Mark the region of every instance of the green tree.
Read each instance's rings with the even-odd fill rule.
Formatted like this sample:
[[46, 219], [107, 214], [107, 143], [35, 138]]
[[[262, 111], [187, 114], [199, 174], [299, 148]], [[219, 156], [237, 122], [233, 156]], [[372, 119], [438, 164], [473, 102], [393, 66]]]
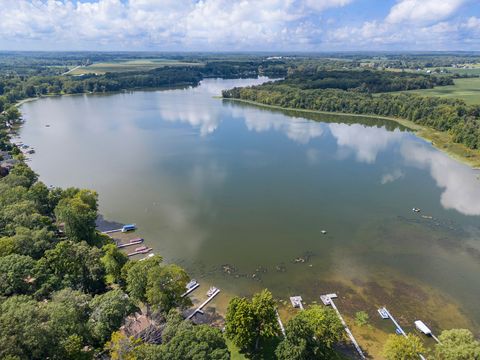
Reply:
[[230, 301], [227, 311], [225, 332], [226, 330], [226, 336], [230, 339], [242, 350], [251, 351], [258, 348], [259, 341], [277, 336], [279, 333], [279, 326], [276, 318], [275, 305], [272, 295], [267, 289], [254, 295], [251, 302], [244, 298], [235, 297]]
[[173, 308], [190, 304], [189, 298], [180, 296], [185, 292], [185, 287], [189, 280], [189, 277], [185, 270], [177, 265], [173, 264], [156, 266], [148, 270], [146, 293], [147, 302], [156, 310], [159, 310], [165, 313], [167, 313]]
[[165, 327], [162, 333], [162, 345], [156, 345], [144, 344], [135, 349], [138, 359], [147, 360], [175, 360], [179, 359], [192, 360], [226, 360], [230, 359], [230, 355], [224, 339], [221, 332], [217, 329], [207, 325], [194, 325], [190, 321], [186, 321], [175, 311], [170, 311], [167, 317]]
[[136, 339], [132, 336], [129, 337], [125, 335], [118, 331], [117, 332], [112, 333], [111, 340], [105, 344], [105, 349], [109, 352], [111, 360], [137, 360], [137, 356], [135, 354], [135, 349], [143, 343], [140, 339]]
[[411, 334], [408, 334], [406, 337], [392, 334], [388, 338], [384, 346], [383, 352], [386, 359], [389, 360], [418, 360], [419, 354], [425, 352], [425, 349], [419, 337]]
[[[47, 319], [44, 324], [49, 336], [50, 347], [49, 351], [52, 357], [59, 359], [64, 359], [73, 349], [74, 341], [80, 340], [82, 349], [86, 344], [86, 338], [89, 336], [86, 327], [86, 323], [90, 309], [89, 306], [90, 296], [79, 291], [66, 288], [52, 294], [52, 298], [49, 302], [41, 303], [42, 311]], [[75, 352], [76, 355], [87, 356], [89, 353]], [[68, 338], [72, 336], [76, 336], [76, 338]]]
[[444, 330], [439, 337], [440, 343], [436, 344], [435, 349], [435, 359], [442, 360], [476, 360], [480, 359], [480, 343], [468, 329], [452, 329], [450, 330]]
[[98, 196], [96, 192], [87, 190], [79, 190], [74, 196], [61, 199], [55, 209], [55, 214], [59, 222], [63, 222], [66, 235], [70, 240], [80, 241], [84, 240], [91, 244], [95, 243], [96, 237], [96, 230], [97, 206]]
[[92, 335], [98, 343], [103, 344], [109, 339], [113, 331], [118, 330], [122, 324], [126, 316], [132, 313], [136, 308], [127, 295], [123, 291], [116, 289], [94, 297], [90, 303], [91, 311], [90, 317], [88, 321], [88, 326]]
[[329, 308], [317, 306], [312, 307], [299, 313], [286, 324], [286, 337], [279, 345], [276, 351], [278, 359], [307, 359], [319, 357], [327, 358], [333, 353], [333, 345], [344, 338], [343, 326], [333, 310]]
[[43, 324], [47, 319], [44, 312], [42, 312], [36, 301], [24, 295], [10, 297], [0, 303], [0, 358], [4, 358], [16, 356], [21, 359], [44, 359], [48, 357], [50, 344], [51, 339]]
[[360, 326], [364, 326], [368, 324], [369, 320], [369, 316], [367, 312], [363, 311], [357, 311], [355, 315], [355, 321], [356, 325]]
[[147, 288], [148, 272], [153, 268], [160, 266], [160, 265], [163, 260], [159, 255], [149, 258], [143, 261], [133, 261], [126, 264], [127, 268], [126, 283], [127, 281], [127, 292], [135, 301], [146, 302], [147, 300], [146, 294]]
[[102, 254], [100, 249], [91, 247], [85, 242], [74, 242], [69, 240], [60, 242], [53, 249], [46, 251], [44, 256], [37, 263], [37, 276], [42, 280], [42, 288], [39, 294], [44, 294], [54, 290], [61, 289], [66, 287], [91, 293], [96, 293], [104, 289], [105, 284], [103, 280], [105, 275], [103, 266], [100, 260]]
[[11, 255], [0, 257], [0, 295], [9, 296], [16, 294], [26, 294], [31, 292], [34, 288], [34, 275], [35, 261], [28, 256], [13, 254]]
[[106, 282], [110, 284], [114, 283], [118, 283], [121, 279], [121, 271], [123, 267], [128, 261], [128, 257], [123, 252], [119, 250], [115, 244], [108, 244], [101, 247], [104, 254], [101, 259], [101, 261], [105, 269], [106, 273]]

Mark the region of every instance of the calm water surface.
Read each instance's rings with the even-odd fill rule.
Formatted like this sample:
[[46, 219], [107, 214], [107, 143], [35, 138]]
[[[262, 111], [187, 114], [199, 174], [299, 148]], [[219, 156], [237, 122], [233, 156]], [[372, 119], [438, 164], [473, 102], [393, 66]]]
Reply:
[[[284, 113], [221, 100], [213, 97], [226, 88], [265, 81], [257, 80], [205, 80], [200, 87], [180, 90], [137, 92], [108, 95], [50, 98], [24, 104], [22, 110], [26, 122], [21, 131], [21, 140], [37, 149], [30, 164], [47, 185], [87, 187], [99, 191], [101, 212], [107, 219], [137, 224], [146, 242], [167, 260], [180, 263], [199, 281], [216, 284], [229, 293], [246, 294], [267, 286], [280, 298], [300, 293], [308, 302], [316, 300], [321, 293], [335, 291], [342, 295], [341, 305], [348, 314], [363, 309], [375, 316], [376, 306], [387, 305], [407, 324], [415, 318], [422, 318], [434, 327], [468, 326], [476, 330], [480, 319], [480, 174], [449, 158], [424, 141], [392, 123], [339, 116], [327, 116]], [[412, 207], [422, 208], [421, 214], [412, 213]], [[300, 257], [306, 262], [293, 263]]]

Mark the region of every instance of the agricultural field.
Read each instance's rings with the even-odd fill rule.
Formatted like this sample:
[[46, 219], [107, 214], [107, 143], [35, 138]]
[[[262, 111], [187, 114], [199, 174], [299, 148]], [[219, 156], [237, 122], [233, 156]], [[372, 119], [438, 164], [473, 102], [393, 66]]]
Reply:
[[86, 66], [77, 67], [68, 72], [68, 75], [72, 75], [95, 74], [104, 74], [108, 72], [144, 71], [146, 71], [165, 66], [202, 66], [204, 63], [194, 62], [184, 62], [168, 59], [141, 59], [137, 60], [132, 60], [113, 62], [101, 62]]
[[459, 79], [454, 79], [455, 85], [444, 86], [436, 87], [432, 89], [427, 89], [407, 91], [410, 93], [415, 93], [420, 95], [433, 96], [437, 96], [447, 98], [459, 98], [463, 100], [468, 104], [473, 105], [480, 105], [480, 78], [461, 78]]

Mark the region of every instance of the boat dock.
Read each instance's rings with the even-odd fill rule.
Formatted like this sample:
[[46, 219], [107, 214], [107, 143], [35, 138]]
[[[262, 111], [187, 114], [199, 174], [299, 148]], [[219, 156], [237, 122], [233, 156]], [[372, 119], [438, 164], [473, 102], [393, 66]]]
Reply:
[[275, 309], [277, 320], [280, 328], [283, 335], [284, 338], [286, 335], [285, 329], [282, 322], [278, 312], [278, 309]]
[[[387, 311], [386, 307], [384, 307], [378, 310], [380, 314], [384, 313], [387, 317], [382, 316], [382, 318], [386, 319], [387, 318], [391, 319], [394, 324], [396, 327], [397, 332], [405, 337], [407, 337], [407, 335], [405, 332], [398, 323], [388, 310]], [[420, 359], [425, 360], [426, 360], [424, 356], [423, 355], [419, 353], [418, 356], [419, 354]]]
[[187, 318], [187, 319], [191, 319], [196, 313], [201, 312], [202, 308], [206, 306], [220, 291], [220, 289], [216, 288], [215, 289], [210, 295], [209, 295], [207, 300], [206, 300], [195, 309]]
[[328, 306], [329, 304], [334, 309], [342, 324], [343, 325], [346, 332], [352, 343], [356, 349], [359, 355], [362, 359], [366, 359], [365, 355], [364, 354], [349, 328], [348, 327], [348, 326], [341, 315], [333, 300], [332, 299], [337, 297], [337, 295], [333, 293], [332, 294], [328, 294], [324, 295], [321, 296], [321, 299], [324, 304]]
[[127, 254], [128, 257], [133, 256], [141, 254], [145, 254], [148, 253], [153, 250], [152, 248], [144, 247], [140, 248], [142, 249], [138, 248], [134, 250], [136, 251]]
[[301, 296], [294, 296], [290, 297], [290, 299], [291, 302], [293, 307], [296, 308], [300, 308], [301, 310], [305, 310], [304, 309], [302, 302], [303, 300]]
[[184, 297], [188, 295], [195, 290], [201, 285], [193, 279], [186, 287], [187, 291], [182, 294], [181, 297]]
[[136, 238], [131, 240], [127, 243], [119, 244], [118, 243], [117, 248], [123, 248], [139, 244], [143, 242], [145, 240], [142, 238]]
[[116, 229], [104, 231], [100, 232], [103, 234], [109, 234], [117, 232], [121, 232], [122, 230], [122, 228], [118, 228], [120, 229]]

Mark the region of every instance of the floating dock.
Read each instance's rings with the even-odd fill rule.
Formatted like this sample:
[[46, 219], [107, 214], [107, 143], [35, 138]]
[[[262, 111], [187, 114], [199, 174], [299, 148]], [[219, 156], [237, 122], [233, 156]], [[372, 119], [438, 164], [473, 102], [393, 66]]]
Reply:
[[220, 291], [220, 289], [216, 288], [215, 289], [208, 298], [207, 300], [206, 300], [190, 314], [187, 318], [187, 319], [191, 319], [196, 313], [201, 312], [202, 308], [206, 306]]
[[358, 353], [362, 359], [366, 359], [365, 355], [364, 354], [349, 328], [344, 320], [335, 304], [332, 299], [337, 297], [337, 295], [333, 293], [332, 294], [328, 294], [321, 296], [321, 298], [322, 302], [326, 305], [331, 305], [334, 310], [336, 311], [337, 315], [341, 321], [347, 334]]

